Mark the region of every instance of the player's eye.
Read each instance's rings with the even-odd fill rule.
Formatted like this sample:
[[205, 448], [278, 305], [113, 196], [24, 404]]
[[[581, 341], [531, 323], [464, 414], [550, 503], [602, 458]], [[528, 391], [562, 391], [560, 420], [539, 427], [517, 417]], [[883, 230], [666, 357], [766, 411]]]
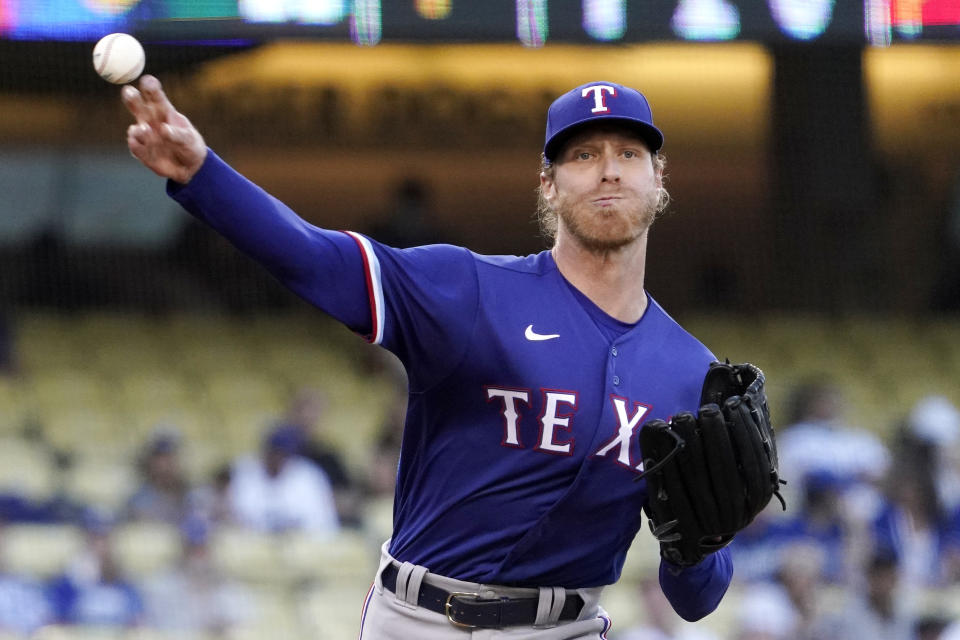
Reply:
[[638, 155], [635, 151], [631, 150], [625, 150], [623, 154], [625, 158], [634, 158], [638, 156]]
[[582, 151], [577, 153], [577, 158], [581, 160], [585, 160], [589, 159], [592, 155], [588, 152], [586, 151]]

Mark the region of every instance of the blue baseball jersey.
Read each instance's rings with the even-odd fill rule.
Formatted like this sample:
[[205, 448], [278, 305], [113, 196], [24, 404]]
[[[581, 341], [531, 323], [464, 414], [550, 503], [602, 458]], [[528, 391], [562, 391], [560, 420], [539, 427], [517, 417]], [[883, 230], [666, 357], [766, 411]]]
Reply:
[[[637, 433], [645, 421], [697, 408], [703, 378], [714, 355], [670, 318], [651, 297], [641, 321], [631, 325], [614, 320], [564, 279], [548, 251], [525, 257], [479, 255], [459, 246], [439, 245], [402, 249], [387, 247], [356, 233], [323, 230], [310, 225], [210, 153], [203, 167], [187, 186], [170, 183], [167, 190], [188, 210], [212, 226], [261, 263], [290, 288], [370, 341], [394, 352], [407, 369], [409, 402], [398, 470], [391, 555], [453, 578], [491, 584], [577, 588], [611, 584], [618, 579], [628, 549], [639, 529], [647, 484], [635, 481], [643, 468]], [[717, 606], [733, 571], [725, 549], [683, 572], [661, 564], [661, 582], [670, 601], [697, 617]]]

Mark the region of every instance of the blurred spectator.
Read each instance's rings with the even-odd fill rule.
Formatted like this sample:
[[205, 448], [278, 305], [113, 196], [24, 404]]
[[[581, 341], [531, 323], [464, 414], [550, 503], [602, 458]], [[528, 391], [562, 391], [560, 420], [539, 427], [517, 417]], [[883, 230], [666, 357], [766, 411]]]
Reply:
[[929, 448], [915, 447], [902, 440], [902, 446], [898, 448], [898, 461], [888, 479], [886, 500], [873, 523], [873, 543], [877, 552], [888, 554], [897, 560], [907, 593], [912, 592], [914, 588], [940, 586], [948, 578], [944, 573], [944, 554], [960, 534], [954, 530], [956, 523], [955, 517], [944, 509], [938, 496], [934, 474], [935, 470], [929, 460]]
[[239, 523], [260, 531], [273, 532], [300, 530], [318, 533], [335, 533], [339, 527], [334, 497], [329, 480], [321, 469], [298, 454], [303, 445], [303, 430], [287, 425], [280, 425], [271, 430], [265, 439], [261, 456], [242, 457], [232, 466], [229, 493], [233, 514]]
[[131, 581], [126, 578], [116, 560], [112, 542], [112, 523], [99, 514], [89, 513], [84, 523], [86, 544], [80, 555], [72, 560], [64, 573], [53, 581], [50, 588], [51, 598], [54, 603], [57, 619], [60, 623], [101, 628], [138, 626], [142, 621], [143, 604], [140, 592]]
[[217, 525], [235, 524], [235, 520], [230, 495], [230, 489], [232, 470], [228, 463], [215, 470], [209, 484], [204, 484], [193, 489], [188, 496], [189, 512], [192, 516], [201, 517], [207, 522]]
[[913, 640], [913, 621], [897, 596], [898, 591], [897, 586], [898, 577], [896, 559], [885, 553], [878, 553], [871, 558], [866, 571], [866, 583], [864, 591], [853, 590], [849, 593], [845, 607], [831, 618], [826, 626], [830, 631], [827, 637], [837, 640]]
[[790, 544], [784, 551], [781, 563], [772, 581], [759, 582], [749, 586], [744, 592], [735, 638], [741, 640], [826, 640], [832, 638], [826, 623], [830, 599], [823, 580], [824, 554], [818, 546], [805, 542]]
[[853, 530], [845, 515], [841, 501], [843, 483], [829, 473], [815, 472], [804, 479], [802, 502], [785, 517], [771, 517], [769, 508], [734, 538], [731, 548], [736, 565], [738, 579], [744, 581], [771, 580], [789, 558], [792, 549], [799, 544], [807, 544], [817, 547], [824, 556], [823, 577], [827, 582], [842, 583], [857, 571], [857, 564], [853, 562], [856, 551], [853, 547], [862, 546], [865, 536]]
[[826, 558], [822, 547], [808, 542], [801, 542], [790, 546], [786, 551], [777, 575], [778, 580], [785, 590], [794, 609], [798, 616], [794, 638], [825, 639], [830, 637], [828, 628], [824, 626], [825, 612], [830, 604], [829, 593], [825, 588], [824, 573]]
[[430, 200], [426, 185], [418, 179], [410, 177], [405, 179], [397, 186], [391, 207], [381, 218], [368, 229], [367, 234], [386, 245], [401, 248], [419, 246], [438, 243], [441, 235], [446, 235], [445, 242], [451, 242], [449, 235], [439, 233], [435, 225], [430, 205]]
[[[914, 640], [946, 640], [947, 636], [945, 634], [949, 626], [950, 622], [949, 618], [937, 615], [927, 615], [917, 620], [914, 625]], [[960, 640], [959, 636], [953, 640]]]
[[627, 629], [620, 633], [611, 636], [611, 640], [720, 640], [714, 633], [684, 621], [675, 612], [663, 594], [656, 577], [647, 577], [642, 579], [639, 585], [639, 592], [643, 614], [643, 623]]
[[739, 606], [733, 640], [796, 640], [794, 633], [798, 625], [799, 617], [783, 587], [775, 583], [762, 582], [750, 586], [745, 589]]
[[921, 464], [928, 465], [933, 472], [937, 494], [943, 508], [951, 512], [960, 508], [960, 411], [946, 397], [933, 395], [923, 398], [913, 407], [908, 416], [901, 437], [901, 445], [913, 449]]
[[843, 486], [842, 508], [845, 518], [854, 530], [864, 529], [875, 516], [880, 503], [880, 491], [878, 487], [890, 465], [890, 454], [884, 443], [872, 432], [850, 426], [844, 422], [845, 400], [839, 387], [826, 380], [824, 376], [818, 376], [797, 386], [790, 399], [787, 425], [778, 435], [781, 477], [787, 480], [788, 505], [792, 496], [803, 496], [805, 479], [829, 475]]
[[0, 631], [27, 636], [44, 626], [53, 622], [53, 610], [40, 583], [34, 577], [10, 574], [5, 572], [0, 572]]
[[773, 514], [769, 507], [760, 513], [748, 526], [737, 534], [730, 545], [731, 552], [735, 563], [737, 580], [745, 583], [772, 580], [780, 561], [780, 556], [783, 548], [788, 541], [793, 539], [788, 526], [781, 526], [785, 521]]
[[44, 510], [47, 514], [50, 522], [72, 523], [74, 524], [81, 521], [88, 507], [82, 500], [73, 494], [70, 478], [70, 474], [76, 463], [74, 453], [60, 449], [48, 443], [41, 433], [36, 438], [49, 452], [57, 479], [54, 491], [44, 505]]
[[920, 400], [910, 411], [898, 435], [897, 450], [910, 466], [918, 471], [925, 489], [926, 499], [930, 504], [930, 513], [937, 523], [937, 551], [940, 566], [939, 583], [944, 584], [960, 583], [960, 411], [947, 399], [941, 396], [929, 396]]
[[179, 432], [162, 426], [153, 433], [143, 448], [138, 464], [141, 480], [141, 484], [129, 498], [123, 510], [123, 520], [156, 521], [176, 526], [186, 515], [188, 484], [182, 469], [179, 456], [181, 443]]
[[[0, 565], [0, 632], [7, 632], [23, 636], [27, 636], [43, 626], [53, 622], [54, 612], [40, 583], [34, 577], [14, 574]], [[0, 548], [3, 543], [3, 528], [0, 524]], [[5, 555], [0, 552], [0, 559]]]
[[883, 478], [890, 462], [888, 449], [876, 435], [868, 431], [851, 427], [844, 423], [844, 399], [839, 387], [818, 378], [799, 385], [793, 393], [789, 404], [788, 423], [778, 435], [778, 449], [783, 474], [789, 480], [806, 478], [815, 473], [828, 473], [845, 481], [878, 481]]
[[960, 586], [960, 509], [956, 509], [950, 518], [946, 534], [941, 542], [942, 582], [949, 586]]
[[325, 432], [326, 424], [324, 414], [328, 405], [325, 395], [320, 389], [313, 387], [303, 387], [295, 394], [288, 409], [285, 420], [288, 425], [298, 428], [303, 432], [303, 447], [299, 453], [319, 466], [327, 476], [333, 488], [340, 524], [356, 527], [360, 526], [362, 518], [362, 492], [360, 487], [351, 476], [339, 450], [329, 443]]
[[209, 545], [210, 526], [201, 517], [190, 517], [180, 527], [182, 548], [181, 557], [176, 565], [147, 580], [144, 585], [147, 625], [166, 632], [217, 635], [228, 635], [232, 629], [250, 621], [254, 603], [250, 594], [239, 585], [228, 580], [214, 566]]

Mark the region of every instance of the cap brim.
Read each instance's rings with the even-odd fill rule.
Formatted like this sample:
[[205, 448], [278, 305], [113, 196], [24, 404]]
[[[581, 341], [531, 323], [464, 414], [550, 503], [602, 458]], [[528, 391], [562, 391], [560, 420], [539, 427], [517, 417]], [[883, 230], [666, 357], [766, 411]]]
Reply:
[[662, 147], [664, 140], [663, 134], [655, 127], [645, 122], [627, 117], [610, 116], [606, 117], [590, 117], [571, 124], [556, 132], [545, 146], [544, 155], [548, 161], [553, 162], [564, 144], [576, 133], [591, 125], [605, 123], [617, 123], [625, 125], [635, 131], [646, 143], [651, 153], [655, 153]]

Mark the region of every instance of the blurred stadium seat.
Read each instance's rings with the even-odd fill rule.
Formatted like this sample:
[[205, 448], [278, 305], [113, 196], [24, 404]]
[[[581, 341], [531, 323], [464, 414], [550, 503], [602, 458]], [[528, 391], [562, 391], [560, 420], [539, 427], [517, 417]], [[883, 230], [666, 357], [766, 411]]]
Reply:
[[68, 525], [49, 525], [16, 524], [5, 526], [0, 534], [0, 554], [4, 565], [9, 571], [47, 578], [61, 571], [69, 560], [76, 556], [83, 545], [83, 536], [78, 528]]
[[292, 533], [285, 536], [281, 547], [282, 571], [289, 573], [297, 579], [337, 584], [343, 581], [368, 582], [376, 567], [374, 562], [378, 557], [378, 545], [373, 545], [359, 532], [344, 530], [332, 537], [311, 535], [302, 533]]
[[149, 411], [196, 404], [198, 394], [190, 389], [183, 376], [160, 367], [149, 367], [143, 370], [129, 373], [119, 377], [119, 398], [128, 411]]
[[214, 534], [212, 544], [214, 563], [229, 577], [245, 582], [273, 585], [288, 583], [292, 578], [284, 572], [280, 546], [284, 540], [280, 537], [235, 527], [219, 528]]
[[29, 408], [30, 404], [26, 401], [24, 387], [22, 382], [11, 377], [0, 377], [0, 435], [12, 434], [22, 429], [29, 415]]
[[78, 350], [71, 319], [65, 315], [53, 313], [36, 312], [17, 316], [17, 357], [27, 373], [34, 373], [51, 368], [55, 369], [72, 368], [83, 365], [84, 355]]
[[[297, 615], [296, 604], [291, 591], [285, 587], [262, 584], [252, 590], [256, 609], [251, 623], [230, 632], [230, 637], [239, 640], [259, 640], [263, 638], [275, 638], [279, 640], [297, 640], [302, 637], [302, 629]], [[354, 629], [353, 634], [359, 629]]]
[[69, 495], [80, 504], [96, 505], [112, 513], [118, 512], [137, 485], [137, 475], [131, 463], [122, 457], [92, 453], [76, 457], [73, 464], [66, 474], [66, 489]]
[[268, 411], [279, 417], [283, 413], [287, 400], [285, 390], [273, 379], [249, 369], [232, 369], [223, 367], [215, 371], [209, 371], [206, 380], [209, 402], [213, 408], [226, 412], [233, 412], [246, 410], [259, 412]]
[[111, 455], [121, 459], [129, 456], [136, 446], [136, 439], [126, 428], [127, 423], [124, 418], [114, 407], [107, 403], [91, 405], [45, 404], [41, 398], [34, 407], [44, 436], [51, 445], [60, 450], [85, 455]]
[[143, 577], [173, 565], [180, 556], [181, 545], [179, 532], [176, 527], [154, 522], [134, 522], [118, 526], [113, 533], [114, 547], [121, 566], [135, 577]]
[[371, 580], [364, 581], [343, 581], [332, 584], [324, 584], [309, 588], [298, 598], [298, 612], [304, 633], [307, 637], [318, 638], [351, 638], [357, 635], [360, 625], [361, 615], [367, 593], [371, 587]]
[[218, 433], [217, 448], [225, 460], [231, 460], [237, 456], [255, 454], [259, 453], [265, 436], [269, 428], [280, 419], [280, 415], [276, 411], [268, 409], [258, 409], [250, 407], [241, 407], [237, 408], [222, 408], [217, 412], [220, 428]]
[[0, 492], [21, 496], [28, 499], [41, 501], [50, 497], [58, 487], [59, 483], [50, 453], [34, 442], [14, 437], [5, 437], [0, 442]]
[[32, 376], [32, 393], [34, 402], [47, 408], [52, 407], [62, 408], [95, 407], [103, 406], [111, 395], [112, 387], [107, 378], [98, 372], [79, 369], [54, 368], [41, 371]]

